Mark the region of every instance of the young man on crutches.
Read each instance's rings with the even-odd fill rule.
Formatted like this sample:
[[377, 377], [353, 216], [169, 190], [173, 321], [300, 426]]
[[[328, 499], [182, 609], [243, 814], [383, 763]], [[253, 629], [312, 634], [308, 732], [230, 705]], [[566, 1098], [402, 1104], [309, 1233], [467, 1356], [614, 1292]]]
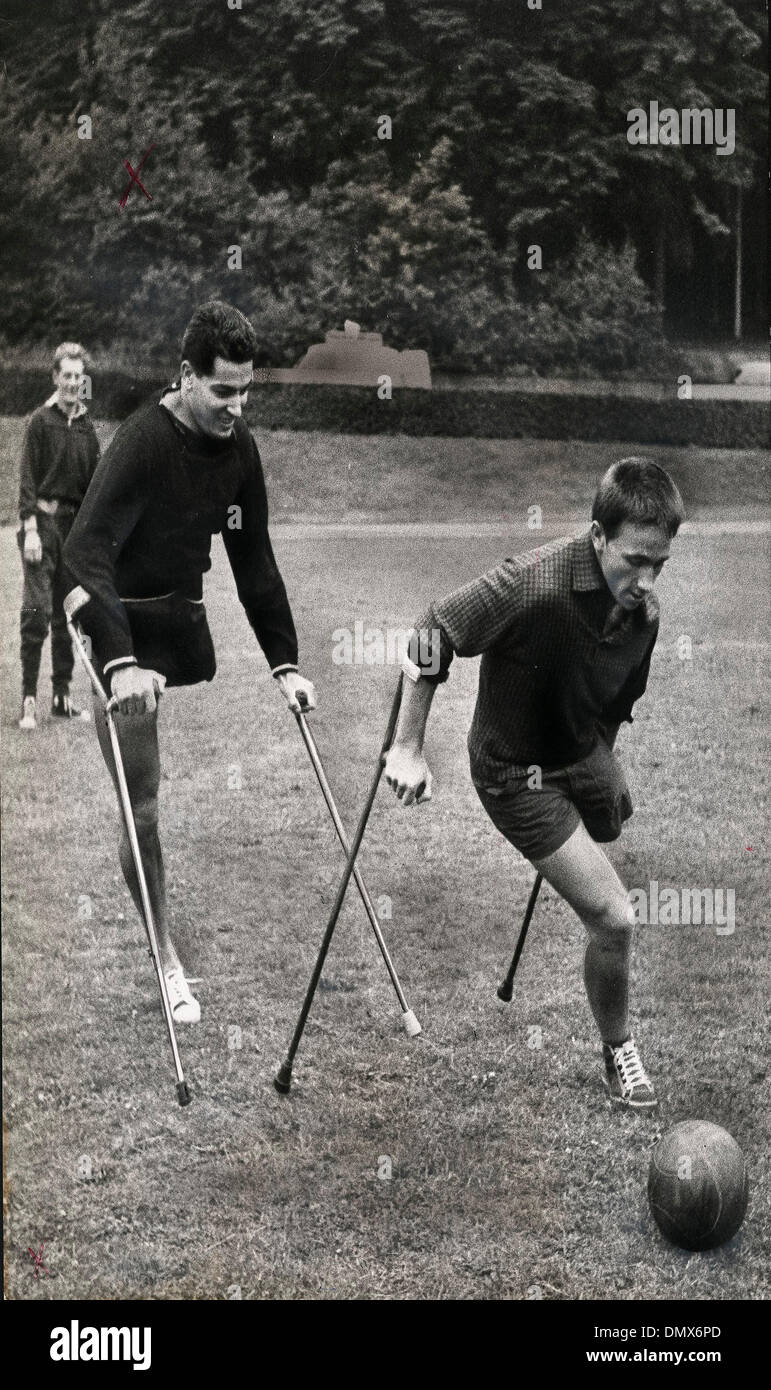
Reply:
[[633, 810], [628, 788], [613, 747], [621, 721], [632, 722], [632, 705], [644, 693], [658, 628], [658, 605], [653, 590], [685, 513], [680, 495], [669, 474], [649, 459], [629, 458], [614, 464], [602, 478], [593, 503], [591, 528], [576, 539], [562, 539], [514, 558], [434, 604], [416, 625], [400, 717], [385, 767], [385, 779], [405, 806], [413, 803], [422, 784], [431, 790], [431, 775], [422, 752], [426, 723], [437, 682], [446, 681], [452, 657], [482, 655], [478, 698], [468, 741], [472, 776], [479, 798], [496, 827], [575, 910], [588, 932], [584, 973], [588, 999], [602, 1040], [606, 1086], [613, 1104], [644, 1113], [658, 1104], [631, 1032], [628, 1010], [628, 983], [633, 914], [623, 885], [599, 844], [615, 840]]
[[[117, 703], [120, 744], [174, 1023], [198, 1023], [201, 1008], [191, 992], [170, 933], [162, 854], [157, 830], [160, 765], [157, 730], [158, 698], [164, 688], [212, 680], [217, 665], [202, 598], [202, 576], [210, 567], [211, 537], [221, 531], [240, 599], [284, 697], [294, 712], [315, 707], [314, 685], [299, 675], [296, 633], [286, 592], [269, 540], [266, 490], [259, 455], [241, 413], [251, 381], [256, 342], [252, 326], [238, 310], [216, 300], [198, 308], [184, 333], [180, 380], [122, 424], [100, 463], [64, 551], [72, 586], [64, 606], [91, 641], [97, 674]], [[139, 911], [141, 899], [125, 827], [120, 842], [121, 867]], [[101, 749], [114, 781], [116, 774], [102, 703], [96, 700], [95, 713]]]

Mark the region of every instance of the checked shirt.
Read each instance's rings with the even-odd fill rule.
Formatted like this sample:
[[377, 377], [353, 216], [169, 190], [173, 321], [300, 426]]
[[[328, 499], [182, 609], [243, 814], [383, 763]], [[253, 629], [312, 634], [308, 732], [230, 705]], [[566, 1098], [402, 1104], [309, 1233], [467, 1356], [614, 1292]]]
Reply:
[[[567, 766], [589, 755], [605, 727], [632, 720], [631, 707], [646, 689], [650, 661], [658, 630], [658, 602], [651, 593], [638, 608], [626, 612], [613, 602], [588, 531], [576, 539], [561, 539], [509, 560], [431, 605], [415, 626], [421, 636], [420, 651], [412, 659], [436, 672], [423, 677], [436, 683], [446, 680], [454, 656], [482, 656], [477, 701], [468, 741], [473, 782], [484, 787], [500, 787], [514, 773], [535, 764], [547, 770]], [[438, 664], [427, 637], [439, 633], [440, 651]]]

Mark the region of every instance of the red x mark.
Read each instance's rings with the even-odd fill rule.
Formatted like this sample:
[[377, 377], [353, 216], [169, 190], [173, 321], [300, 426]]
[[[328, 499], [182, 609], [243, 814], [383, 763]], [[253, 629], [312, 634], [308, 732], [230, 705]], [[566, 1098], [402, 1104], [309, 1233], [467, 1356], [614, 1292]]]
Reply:
[[151, 200], [151, 196], [144, 187], [138, 176], [149, 154], [155, 146], [154, 144], [148, 148], [138, 166], [136, 172], [128, 160], [124, 160], [125, 167], [127, 168], [131, 176], [131, 180], [120, 201], [119, 206], [125, 208], [129, 194], [134, 183], [138, 186], [145, 195], [148, 200]]
[[47, 1268], [42, 1262], [44, 1247], [44, 1242], [40, 1246], [40, 1251], [36, 1253], [31, 1247], [28, 1247], [28, 1251], [35, 1263], [34, 1278], [39, 1279], [39, 1270], [42, 1268], [46, 1274], [50, 1274]]

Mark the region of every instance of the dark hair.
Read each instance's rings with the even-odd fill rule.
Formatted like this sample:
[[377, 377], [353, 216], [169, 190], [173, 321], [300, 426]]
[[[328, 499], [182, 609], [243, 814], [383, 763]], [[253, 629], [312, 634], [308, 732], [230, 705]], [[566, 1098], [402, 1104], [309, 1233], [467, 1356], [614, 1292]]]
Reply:
[[242, 363], [253, 360], [256, 353], [257, 343], [255, 332], [246, 317], [234, 307], [222, 301], [213, 300], [200, 305], [194, 313], [187, 327], [182, 341], [181, 359], [189, 361], [198, 375], [212, 375], [214, 360], [218, 356], [229, 362]]
[[592, 520], [600, 522], [608, 540], [614, 539], [624, 523], [657, 526], [665, 530], [670, 539], [675, 536], [685, 516], [684, 504], [678, 489], [669, 474], [653, 460], [642, 457], [629, 457], [612, 464], [600, 481], [592, 506]]

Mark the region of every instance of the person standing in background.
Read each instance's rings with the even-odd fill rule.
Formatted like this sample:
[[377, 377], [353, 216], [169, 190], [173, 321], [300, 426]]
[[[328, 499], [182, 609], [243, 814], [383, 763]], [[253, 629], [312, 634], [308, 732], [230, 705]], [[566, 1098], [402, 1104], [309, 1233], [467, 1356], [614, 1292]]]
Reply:
[[56, 393], [33, 412], [26, 431], [20, 467], [19, 532], [24, 581], [20, 624], [22, 680], [22, 709], [19, 727], [28, 732], [37, 729], [37, 688], [43, 646], [50, 626], [52, 653], [52, 715], [59, 718], [89, 720], [90, 714], [73, 706], [69, 695], [74, 659], [63, 607], [65, 589], [61, 552], [98, 462], [100, 450], [94, 427], [83, 400], [86, 354], [78, 343], [64, 342], [55, 350], [53, 372]]

